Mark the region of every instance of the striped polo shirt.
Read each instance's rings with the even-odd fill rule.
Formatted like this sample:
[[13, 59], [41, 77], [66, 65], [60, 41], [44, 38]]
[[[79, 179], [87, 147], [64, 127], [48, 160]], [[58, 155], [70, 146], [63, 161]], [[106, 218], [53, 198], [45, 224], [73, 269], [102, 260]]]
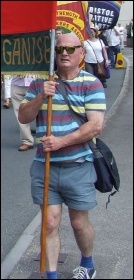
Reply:
[[[87, 122], [86, 112], [91, 111], [106, 111], [106, 103], [104, 90], [102, 85], [98, 78], [87, 72], [83, 70], [80, 70], [77, 76], [72, 80], [63, 80], [67, 93], [67, 95], [71, 108], [82, 118], [83, 122]], [[79, 126], [73, 117], [71, 112], [62, 95], [59, 91], [57, 85], [56, 88], [55, 94], [52, 98], [52, 117], [51, 134], [57, 137], [60, 137], [73, 132], [79, 128]], [[62, 148], [56, 151], [52, 151], [50, 154], [50, 161], [55, 162], [72, 160], [76, 161], [80, 158], [89, 161], [93, 161], [93, 157], [92, 152], [89, 147], [87, 143], [82, 143]], [[45, 162], [45, 153], [43, 152], [43, 148], [41, 140], [44, 135], [46, 135], [47, 125], [47, 99], [44, 99], [44, 102], [40, 109], [36, 118], [36, 142], [37, 150], [34, 160]], [[23, 101], [21, 102], [25, 103], [28, 102], [34, 98], [42, 92], [43, 87], [44, 79], [38, 79], [32, 81], [27, 92]], [[54, 77], [58, 78], [55, 73]]]

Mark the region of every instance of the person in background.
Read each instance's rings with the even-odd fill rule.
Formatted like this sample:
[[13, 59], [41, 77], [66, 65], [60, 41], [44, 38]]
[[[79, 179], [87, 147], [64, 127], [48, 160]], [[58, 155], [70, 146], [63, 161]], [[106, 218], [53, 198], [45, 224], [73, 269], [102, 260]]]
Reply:
[[[109, 48], [108, 49], [108, 58], [110, 62], [110, 68], [115, 68], [117, 58], [117, 54], [120, 53], [120, 43], [119, 30], [117, 26], [116, 26], [112, 29], [110, 29], [106, 30], [104, 34], [105, 34], [108, 44]], [[114, 56], [115, 54], [115, 58]]]
[[[108, 67], [109, 63], [106, 49], [104, 44], [102, 40], [98, 38], [98, 27], [92, 26], [91, 25], [90, 29], [92, 33], [92, 36], [89, 36], [89, 39], [85, 41], [84, 40], [85, 56], [85, 70], [90, 73], [91, 73], [96, 76], [97, 76], [97, 60], [104, 63], [104, 59], [105, 59], [105, 67]], [[106, 88], [107, 87], [106, 80], [105, 78], [99, 80], [102, 82], [104, 88]], [[102, 50], [104, 54], [104, 56], [103, 58]]]
[[[64, 34], [64, 30], [60, 27], [57, 27], [55, 31], [55, 46], [56, 44], [57, 39], [60, 35]], [[54, 66], [54, 71], [58, 70], [57, 69], [56, 61], [55, 59]]]
[[124, 48], [124, 27], [120, 25], [122, 24], [120, 23], [118, 23], [119, 36], [120, 40], [120, 49], [123, 50]]
[[12, 79], [10, 75], [4, 75], [4, 79], [3, 83], [4, 87], [4, 94], [5, 104], [4, 102], [3, 106], [5, 109], [9, 109], [10, 108], [11, 98], [11, 81]]
[[[102, 84], [98, 78], [87, 72], [79, 69], [79, 64], [84, 55], [83, 45], [75, 34], [68, 33], [59, 36], [55, 47], [57, 68], [55, 75], [55, 81], [49, 81], [41, 79], [32, 82], [19, 108], [19, 121], [26, 124], [32, 121], [36, 118], [37, 131], [36, 135], [37, 139], [37, 150], [34, 159], [30, 168], [31, 182], [31, 191], [33, 202], [43, 208], [44, 178], [44, 162], [46, 159], [46, 153], [50, 151], [50, 173], [48, 195], [46, 242], [47, 246], [46, 251], [46, 269], [47, 279], [58, 279], [58, 273], [57, 268], [60, 249], [60, 240], [59, 229], [61, 220], [63, 203], [67, 205], [71, 225], [73, 229], [75, 239], [81, 253], [81, 257], [79, 265], [73, 272], [72, 279], [95, 279], [96, 272], [92, 254], [93, 254], [94, 229], [89, 220], [88, 212], [96, 206], [96, 190], [94, 184], [96, 180], [96, 174], [93, 162], [93, 154], [87, 142], [89, 140], [101, 133], [103, 126], [106, 107], [105, 94]], [[83, 125], [79, 126], [73, 117], [72, 112], [63, 97], [62, 91], [59, 87], [58, 77], [64, 83], [66, 90], [69, 103], [72, 108], [83, 121]], [[52, 96], [53, 101], [52, 124], [51, 136], [47, 136], [47, 105], [49, 96]]]
[[[104, 34], [105, 34], [103, 29], [102, 31], [100, 31], [99, 35], [98, 33], [98, 38], [103, 41], [103, 44], [104, 42], [106, 52], [107, 52], [109, 47], [108, 44], [106, 37]], [[107, 88], [106, 79], [107, 78], [103, 78], [103, 82], [102, 82], [105, 88], [106, 86]], [[108, 53], [107, 56], [108, 58]]]
[[133, 49], [133, 18], [131, 21], [131, 41], [132, 51]]
[[[28, 87], [33, 80], [33, 76], [32, 75], [28, 75], [24, 78], [19, 77], [21, 76], [14, 77], [11, 82], [11, 98], [14, 111], [15, 115], [19, 125], [20, 131], [20, 140], [22, 144], [21, 145], [18, 150], [19, 151], [26, 151], [33, 148], [34, 144], [34, 138], [32, 134], [31, 128], [29, 123], [25, 124], [20, 123], [18, 119], [18, 113], [19, 107], [21, 103], [24, 98], [25, 94], [28, 89]], [[34, 130], [33, 133], [35, 133]]]
[[64, 31], [61, 27], [57, 27], [55, 31], [56, 40], [58, 37], [59, 36], [65, 33], [64, 32]]
[[99, 35], [98, 33], [98, 38], [102, 40], [105, 46], [106, 51], [107, 51], [109, 47], [108, 44], [107, 39], [105, 35], [105, 31], [104, 30], [100, 30]]

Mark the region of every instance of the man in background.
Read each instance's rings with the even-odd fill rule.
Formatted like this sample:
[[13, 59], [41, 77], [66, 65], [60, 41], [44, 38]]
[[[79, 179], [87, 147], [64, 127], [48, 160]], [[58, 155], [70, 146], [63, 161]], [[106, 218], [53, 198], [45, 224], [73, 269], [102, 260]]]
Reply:
[[120, 53], [120, 43], [119, 30], [117, 26], [116, 25], [113, 29], [109, 29], [105, 31], [105, 34], [108, 44], [109, 47], [107, 51], [108, 51], [108, 58], [110, 61], [110, 68], [115, 68], [115, 66], [117, 58], [117, 54]]
[[[55, 46], [56, 44], [57, 39], [60, 35], [64, 34], [64, 30], [60, 27], [57, 27], [55, 31]], [[58, 70], [57, 69], [56, 61], [55, 59], [54, 66], [54, 71]]]
[[60, 36], [62, 34], [64, 34], [64, 30], [60, 27], [57, 27], [55, 32], [56, 38], [57, 40], [58, 36]]
[[22, 77], [18, 76], [14, 77], [11, 82], [11, 98], [14, 112], [19, 125], [20, 131], [20, 137], [21, 145], [18, 149], [18, 151], [26, 151], [33, 148], [34, 144], [34, 138], [32, 134], [32, 132], [30, 128], [30, 123], [24, 124], [20, 123], [18, 119], [18, 113], [19, 107], [21, 103], [24, 98], [26, 91], [27, 91], [30, 84], [33, 80], [33, 76], [31, 75], [27, 75], [26, 77]]
[[124, 27], [120, 25], [122, 24], [120, 23], [118, 23], [119, 36], [120, 40], [120, 49], [123, 50], [124, 48]]

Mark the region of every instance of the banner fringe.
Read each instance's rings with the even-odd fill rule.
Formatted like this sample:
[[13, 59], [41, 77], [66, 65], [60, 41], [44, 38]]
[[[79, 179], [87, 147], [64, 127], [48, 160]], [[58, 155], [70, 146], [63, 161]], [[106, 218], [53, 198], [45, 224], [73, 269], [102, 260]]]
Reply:
[[21, 78], [25, 78], [30, 75], [31, 75], [33, 79], [37, 79], [40, 78], [45, 79], [49, 79], [49, 72], [45, 71], [37, 72], [38, 71], [29, 72], [27, 71], [22, 73], [18, 72], [9, 72], [3, 71], [2, 70], [1, 75], [4, 75], [4, 78], [8, 79], [17, 78], [17, 77]]

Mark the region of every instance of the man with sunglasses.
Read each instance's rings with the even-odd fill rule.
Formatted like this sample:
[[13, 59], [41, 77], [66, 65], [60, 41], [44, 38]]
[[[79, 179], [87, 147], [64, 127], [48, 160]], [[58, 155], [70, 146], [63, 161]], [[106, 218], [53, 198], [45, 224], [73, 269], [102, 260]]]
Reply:
[[[30, 169], [31, 181], [31, 191], [34, 204], [39, 204], [42, 210], [43, 203], [44, 173], [44, 164], [46, 152], [50, 151], [50, 170], [47, 221], [47, 264], [46, 273], [48, 279], [58, 279], [57, 267], [60, 248], [60, 243], [59, 230], [62, 212], [62, 204], [65, 203], [68, 209], [71, 225], [73, 229], [75, 238], [81, 253], [81, 258], [79, 266], [73, 272], [72, 279], [91, 279], [95, 278], [96, 272], [92, 256], [93, 250], [94, 230], [89, 220], [88, 212], [97, 205], [96, 198], [96, 192], [94, 184], [96, 180], [96, 174], [93, 163], [93, 155], [88, 145], [87, 141], [101, 133], [103, 126], [104, 116], [106, 107], [104, 90], [101, 83], [96, 77], [89, 73], [79, 69], [79, 64], [84, 55], [84, 49], [78, 37], [74, 34], [67, 34], [59, 35], [55, 49], [57, 68], [54, 81], [47, 81], [40, 79], [32, 82], [19, 109], [19, 122], [26, 123], [33, 121], [36, 117], [37, 125], [36, 134], [37, 151], [33, 162]], [[80, 128], [75, 119], [73, 118], [72, 113], [63, 96], [57, 78], [63, 82], [65, 87], [67, 97], [71, 107], [83, 121], [83, 125]], [[52, 117], [51, 136], [46, 136], [47, 118], [47, 97], [52, 96], [53, 105], [52, 108]]]

